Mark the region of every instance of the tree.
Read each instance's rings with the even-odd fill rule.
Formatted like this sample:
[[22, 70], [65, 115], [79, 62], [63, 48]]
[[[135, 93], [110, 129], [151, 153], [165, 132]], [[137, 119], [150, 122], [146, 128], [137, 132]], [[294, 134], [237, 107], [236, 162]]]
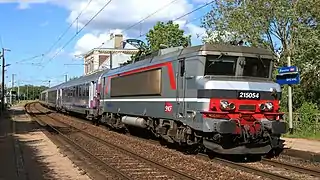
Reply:
[[269, 48], [271, 50], [276, 53], [280, 51], [280, 57], [291, 56], [293, 55], [301, 34], [306, 27], [310, 27], [310, 22], [315, 20], [311, 13], [307, 13], [305, 11], [312, 12], [316, 2], [319, 4], [318, 0], [308, 1], [310, 0], [228, 0], [220, 0], [204, 18], [203, 25], [207, 31], [208, 36], [208, 40], [221, 42], [228, 34], [232, 40], [239, 39], [245, 40], [252, 46]]
[[152, 51], [157, 50], [161, 48], [161, 45], [164, 45], [168, 47], [184, 46], [185, 47], [191, 44], [191, 37], [190, 35], [186, 36], [184, 36], [184, 30], [179, 29], [179, 25], [178, 24], [174, 24], [173, 21], [168, 21], [167, 23], [161, 22], [157, 22], [157, 24], [147, 33], [146, 38], [149, 48]]
[[[40, 93], [49, 87], [43, 86], [26, 85], [22, 86], [19, 86], [19, 92], [20, 100], [26, 99], [27, 100], [35, 99], [39, 98]], [[18, 91], [18, 87], [14, 87], [14, 89], [13, 89], [16, 93], [17, 95]], [[10, 88], [7, 90], [9, 91], [12, 89]]]
[[[314, 80], [319, 78], [320, 66], [319, 56], [320, 44], [319, 39], [320, 32], [319, 25], [319, 11], [315, 10], [320, 6], [320, 0], [219, 0], [212, 8], [212, 9], [203, 19], [202, 26], [206, 29], [207, 35], [203, 41], [226, 43], [235, 40], [244, 40], [247, 46], [262, 47], [270, 49], [275, 55], [279, 56], [277, 65], [282, 66], [286, 64], [286, 57], [292, 57], [292, 64], [299, 66], [301, 71], [301, 85], [294, 89], [294, 102], [298, 103], [295, 108], [298, 108], [304, 100], [315, 102], [320, 106], [320, 83]], [[314, 92], [310, 92], [310, 89], [315, 90]]]

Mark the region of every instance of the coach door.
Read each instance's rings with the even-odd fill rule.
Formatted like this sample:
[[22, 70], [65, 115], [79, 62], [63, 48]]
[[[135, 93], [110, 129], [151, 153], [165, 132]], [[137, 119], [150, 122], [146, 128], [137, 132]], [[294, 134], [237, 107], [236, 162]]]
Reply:
[[94, 108], [95, 106], [94, 95], [95, 97], [95, 83], [93, 80], [91, 83], [90, 81], [89, 90], [89, 98], [90, 108]]
[[105, 96], [106, 91], [105, 93], [106, 83], [106, 77], [103, 77], [103, 79], [101, 83], [100, 94], [100, 100], [102, 100], [106, 97]]
[[178, 60], [178, 67], [177, 71], [178, 73], [176, 77], [177, 84], [176, 95], [176, 99], [178, 110], [179, 115], [180, 117], [184, 117], [185, 115], [185, 59], [183, 58]]
[[59, 109], [61, 107], [62, 101], [62, 89], [58, 89], [58, 102], [57, 102]]

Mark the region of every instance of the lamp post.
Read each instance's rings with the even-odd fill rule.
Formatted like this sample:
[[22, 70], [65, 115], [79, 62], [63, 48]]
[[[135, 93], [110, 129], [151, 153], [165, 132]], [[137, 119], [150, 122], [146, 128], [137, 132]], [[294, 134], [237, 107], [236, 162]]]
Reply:
[[5, 102], [4, 104], [5, 94], [5, 87], [4, 89], [5, 83], [5, 67], [8, 65], [5, 65], [5, 52], [8, 51], [8, 52], [12, 50], [8, 49], [2, 48], [1, 56], [2, 58], [2, 89], [1, 104], [1, 111], [3, 112], [5, 108]]

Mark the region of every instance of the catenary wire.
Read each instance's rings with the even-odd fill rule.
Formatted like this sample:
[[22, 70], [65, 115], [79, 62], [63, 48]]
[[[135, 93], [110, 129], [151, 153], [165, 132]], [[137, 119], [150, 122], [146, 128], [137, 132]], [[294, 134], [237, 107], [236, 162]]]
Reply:
[[50, 58], [48, 62], [43, 67], [41, 70], [51, 61], [67, 46], [82, 30], [87, 26], [102, 12], [112, 1], [113, 0], [109, 0], [94, 16], [78, 31], [77, 32], [74, 36], [73, 36], [65, 43], [63, 47], [58, 50], [54, 56]]
[[[171, 21], [176, 21], [181, 19], [187, 16], [188, 15], [189, 15], [209, 5], [215, 2], [215, 0], [208, 2], [203, 5], [198, 7], [199, 8], [196, 8], [189, 12], [185, 14], [181, 15], [181, 16], [174, 19]], [[138, 38], [145, 36], [147, 34], [149, 34], [147, 33], [149, 32], [145, 33], [137, 37]], [[192, 19], [191, 21], [187, 22], [189, 23], [193, 21]], [[196, 19], [198, 19], [197, 17]]]
[[[50, 53], [53, 48], [66, 34], [73, 25], [74, 23], [78, 21], [79, 18], [83, 13], [89, 6], [93, 0], [90, 0], [86, 5], [81, 11], [78, 15], [69, 26], [59, 37], [50, 47], [44, 54], [46, 54]], [[43, 60], [42, 58], [41, 63]]]
[[[159, 9], [155, 12], [150, 15], [149, 15], [145, 18], [144, 18], [136, 23], [135, 23], [124, 30], [122, 32], [128, 31], [129, 30], [135, 26], [139, 24], [145, 20], [149, 18], [153, 15], [162, 10], [168, 6], [176, 2], [178, 0], [173, 0], [175, 1], [172, 1]], [[191, 14], [215, 2], [214, 0], [212, 1], [210, 1], [201, 6], [200, 6], [197, 8], [193, 9], [193, 10], [182, 15], [172, 20], [173, 21], [179, 20], [185, 17], [186, 16]], [[100, 48], [107, 42], [111, 40], [108, 40], [104, 42], [99, 46], [96, 48]], [[142, 37], [146, 35], [148, 33], [145, 33], [141, 35], [137, 37], [136, 38], [136, 39]], [[191, 20], [189, 23], [193, 21], [195, 20]], [[196, 19], [198, 19], [197, 17]]]
[[[99, 12], [90, 20], [85, 24], [85, 26], [80, 29], [65, 45], [49, 60], [49, 62], [55, 58], [72, 40], [90, 23], [107, 5], [111, 2], [111, 0], [102, 8], [101, 8]], [[142, 22], [147, 19], [154, 15], [160, 11], [164, 9], [170, 5], [174, 3], [179, 0], [174, 0], [164, 6], [160, 8], [154, 12], [150, 14], [146, 17], [133, 24], [128, 27], [123, 31], [121, 32], [124, 32], [129, 30]], [[179, 20], [185, 17], [186, 16], [191, 14], [211, 4], [215, 2], [216, 1], [212, 1], [208, 2], [203, 5], [196, 8], [189, 12], [182, 15], [177, 18], [176, 17], [173, 21]], [[146, 35], [147, 33], [144, 34], [139, 36], [140, 37], [142, 37]], [[102, 46], [105, 43], [101, 43], [103, 44], [98, 47], [98, 48]], [[107, 42], [106, 40], [105, 42]]]
[[[174, 3], [180, 0], [174, 0], [172, 1], [171, 1], [158, 9], [152, 13], [148, 15], [144, 18], [135, 23], [134, 23], [126, 28], [122, 31], [120, 32], [124, 32], [127, 31], [140, 24], [144, 21], [148, 19], [153, 16], [159, 12], [163, 10]], [[107, 42], [111, 40], [106, 40], [108, 41], [105, 41], [99, 46], [96, 48], [100, 48]]]

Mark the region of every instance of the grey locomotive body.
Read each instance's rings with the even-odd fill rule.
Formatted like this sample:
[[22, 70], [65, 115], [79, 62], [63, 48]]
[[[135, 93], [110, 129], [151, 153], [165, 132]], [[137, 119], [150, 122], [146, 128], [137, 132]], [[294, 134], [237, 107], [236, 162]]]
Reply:
[[[196, 147], [204, 147], [215, 152], [227, 154], [265, 154], [280, 146], [279, 136], [286, 131], [286, 125], [282, 120], [279, 111], [279, 102], [281, 94], [280, 86], [271, 80], [273, 57], [271, 53], [263, 49], [235, 46], [205, 44], [207, 45], [184, 48], [177, 47], [161, 50], [137, 62], [102, 73], [96, 77], [97, 87], [95, 91], [97, 106], [93, 115], [95, 121], [102, 122], [114, 128], [125, 128], [130, 125], [146, 129], [171, 143]], [[78, 84], [83, 81], [75, 80]], [[64, 88], [62, 84], [58, 89]]]

